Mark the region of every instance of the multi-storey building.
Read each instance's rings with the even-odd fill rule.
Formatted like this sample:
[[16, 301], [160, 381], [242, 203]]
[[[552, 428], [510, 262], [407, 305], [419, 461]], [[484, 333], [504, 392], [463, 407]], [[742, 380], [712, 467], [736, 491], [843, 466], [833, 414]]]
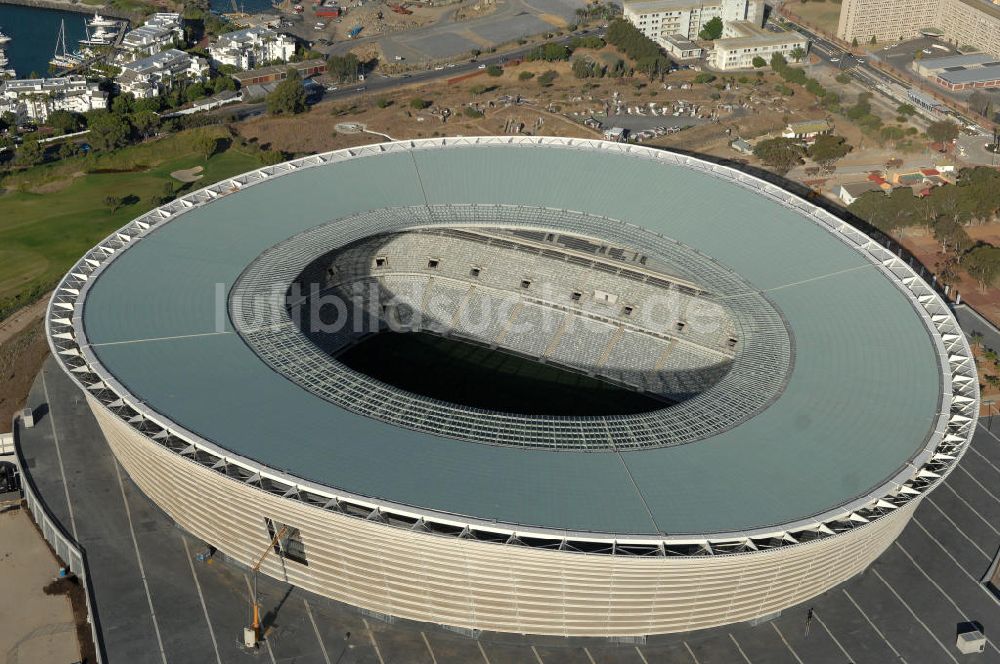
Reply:
[[287, 62], [295, 54], [295, 39], [288, 35], [282, 34], [265, 27], [252, 27], [222, 35], [209, 48], [209, 53], [213, 63], [217, 66], [230, 65], [242, 70], [250, 69], [278, 61]]
[[970, 46], [1000, 57], [1000, 8], [991, 4], [977, 0], [843, 0], [837, 33], [837, 37], [846, 41], [869, 42], [873, 37], [880, 42], [913, 38], [924, 32], [941, 35], [947, 40], [958, 46]]
[[203, 58], [197, 57], [176, 49], [168, 49], [134, 62], [123, 65], [123, 72], [115, 79], [123, 93], [131, 93], [137, 98], [151, 98], [169, 89], [179, 81], [186, 80], [201, 80], [209, 71], [208, 62]]
[[[809, 41], [797, 31], [772, 32], [764, 29], [755, 23], [747, 21], [738, 21], [724, 24], [723, 38], [714, 41], [712, 49], [708, 54], [708, 64], [713, 68], [724, 71], [751, 68], [755, 58], [759, 57], [769, 62], [775, 53], [781, 54], [789, 63], [803, 59], [808, 51]], [[798, 50], [801, 54], [799, 58], [792, 56]]]
[[89, 81], [81, 76], [17, 80], [13, 79], [0, 82], [0, 112], [13, 112], [20, 122], [30, 121], [45, 122], [52, 111], [63, 110], [82, 113], [92, 110], [107, 108], [108, 94], [100, 90], [98, 83]]
[[182, 44], [184, 40], [183, 19], [179, 13], [156, 13], [147, 20], [145, 24], [130, 31], [123, 37], [121, 48], [121, 61], [126, 62], [147, 56], [151, 56], [166, 49]]
[[739, 21], [747, 21], [758, 24], [762, 23], [763, 19], [762, 3], [756, 0], [637, 0], [624, 3], [624, 18], [633, 24], [644, 34], [658, 43], [662, 44], [667, 36], [676, 35], [689, 39], [695, 39], [706, 23], [714, 18], [720, 18], [724, 24]]

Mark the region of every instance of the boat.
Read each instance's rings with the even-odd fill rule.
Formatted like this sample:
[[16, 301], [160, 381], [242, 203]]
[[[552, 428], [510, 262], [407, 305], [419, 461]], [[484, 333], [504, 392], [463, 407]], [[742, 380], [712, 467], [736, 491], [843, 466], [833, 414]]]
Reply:
[[80, 54], [68, 52], [66, 47], [65, 32], [65, 23], [63, 19], [61, 22], [53, 57], [50, 59], [49, 64], [54, 67], [62, 69], [68, 69], [77, 67], [84, 62], [84, 57]]
[[14, 69], [8, 66], [9, 65], [9, 61], [4, 50], [0, 47], [0, 79], [12, 78], [16, 78], [16, 73]]
[[117, 28], [121, 22], [118, 19], [106, 18], [95, 12], [93, 19], [89, 20], [87, 23], [87, 27], [96, 29], [105, 28], [103, 29], [113, 28]]
[[4, 46], [5, 45], [11, 41], [11, 37], [7, 35], [0, 30], [0, 47]]

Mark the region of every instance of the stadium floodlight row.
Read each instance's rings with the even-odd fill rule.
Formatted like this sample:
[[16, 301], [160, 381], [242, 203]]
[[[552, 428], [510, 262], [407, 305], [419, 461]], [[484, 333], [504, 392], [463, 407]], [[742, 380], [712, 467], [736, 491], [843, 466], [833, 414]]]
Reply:
[[[978, 379], [967, 341], [944, 301], [900, 258], [846, 222], [770, 183], [734, 169], [676, 153], [600, 141], [556, 138], [478, 137], [393, 142], [309, 156], [228, 179], [159, 207], [113, 233], [86, 254], [57, 287], [48, 310], [47, 333], [54, 354], [84, 393], [115, 455], [138, 486], [182, 527], [245, 565], [260, 555], [276, 532], [285, 534], [261, 571], [317, 593], [378, 613], [466, 629], [564, 635], [627, 636], [691, 630], [770, 615], [825, 591], [862, 570], [893, 542], [922, 498], [952, 470], [969, 444], [979, 409]], [[517, 317], [556, 310], [560, 327], [586, 317], [592, 331], [511, 341], [508, 330], [516, 315], [466, 337], [595, 372], [641, 369], [651, 391], [679, 385], [672, 373], [724, 368], [675, 403], [640, 414], [572, 416], [520, 415], [466, 407], [394, 388], [346, 367], [292, 319], [286, 294], [296, 282], [314, 273], [331, 289], [366, 280], [406, 293], [431, 288], [455, 298], [455, 313], [488, 294], [514, 303]], [[721, 329], [700, 332], [671, 320], [635, 322], [645, 299], [660, 291], [714, 308]], [[534, 289], [538, 273], [555, 282], [555, 295]], [[406, 318], [376, 296], [363, 305]]]

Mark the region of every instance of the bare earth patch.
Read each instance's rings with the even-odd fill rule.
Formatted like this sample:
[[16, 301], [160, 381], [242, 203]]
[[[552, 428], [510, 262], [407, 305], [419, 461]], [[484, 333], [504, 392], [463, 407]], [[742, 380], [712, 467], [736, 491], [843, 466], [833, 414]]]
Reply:
[[203, 177], [202, 172], [204, 170], [202, 166], [197, 166], [189, 169], [182, 169], [171, 172], [171, 177], [181, 182], [186, 183], [195, 182]]
[[74, 662], [82, 659], [71, 602], [66, 595], [48, 595], [43, 590], [57, 575], [59, 563], [32, 523], [29, 515], [23, 510], [13, 510], [0, 515], [0, 576], [4, 581], [4, 600], [0, 605], [0, 660], [7, 662]]

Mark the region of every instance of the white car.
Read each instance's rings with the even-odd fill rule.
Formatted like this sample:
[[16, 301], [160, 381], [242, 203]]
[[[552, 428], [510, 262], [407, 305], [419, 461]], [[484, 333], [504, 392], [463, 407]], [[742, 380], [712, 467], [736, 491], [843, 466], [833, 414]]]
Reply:
[[439, 66], [435, 66], [434, 69], [436, 71], [440, 71], [444, 69], [444, 66], [438, 65]]
[[934, 52], [929, 49], [925, 48], [923, 50], [922, 48], [922, 53], [927, 54], [931, 54]]
[[863, 64], [865, 63], [865, 59], [861, 58], [857, 58], [856, 61], [859, 64]]
[[480, 64], [477, 68], [481, 70], [483, 70], [487, 68], [487, 65], [485, 64]]
[[840, 62], [840, 58], [838, 57], [834, 57], [829, 59], [830, 62]]

